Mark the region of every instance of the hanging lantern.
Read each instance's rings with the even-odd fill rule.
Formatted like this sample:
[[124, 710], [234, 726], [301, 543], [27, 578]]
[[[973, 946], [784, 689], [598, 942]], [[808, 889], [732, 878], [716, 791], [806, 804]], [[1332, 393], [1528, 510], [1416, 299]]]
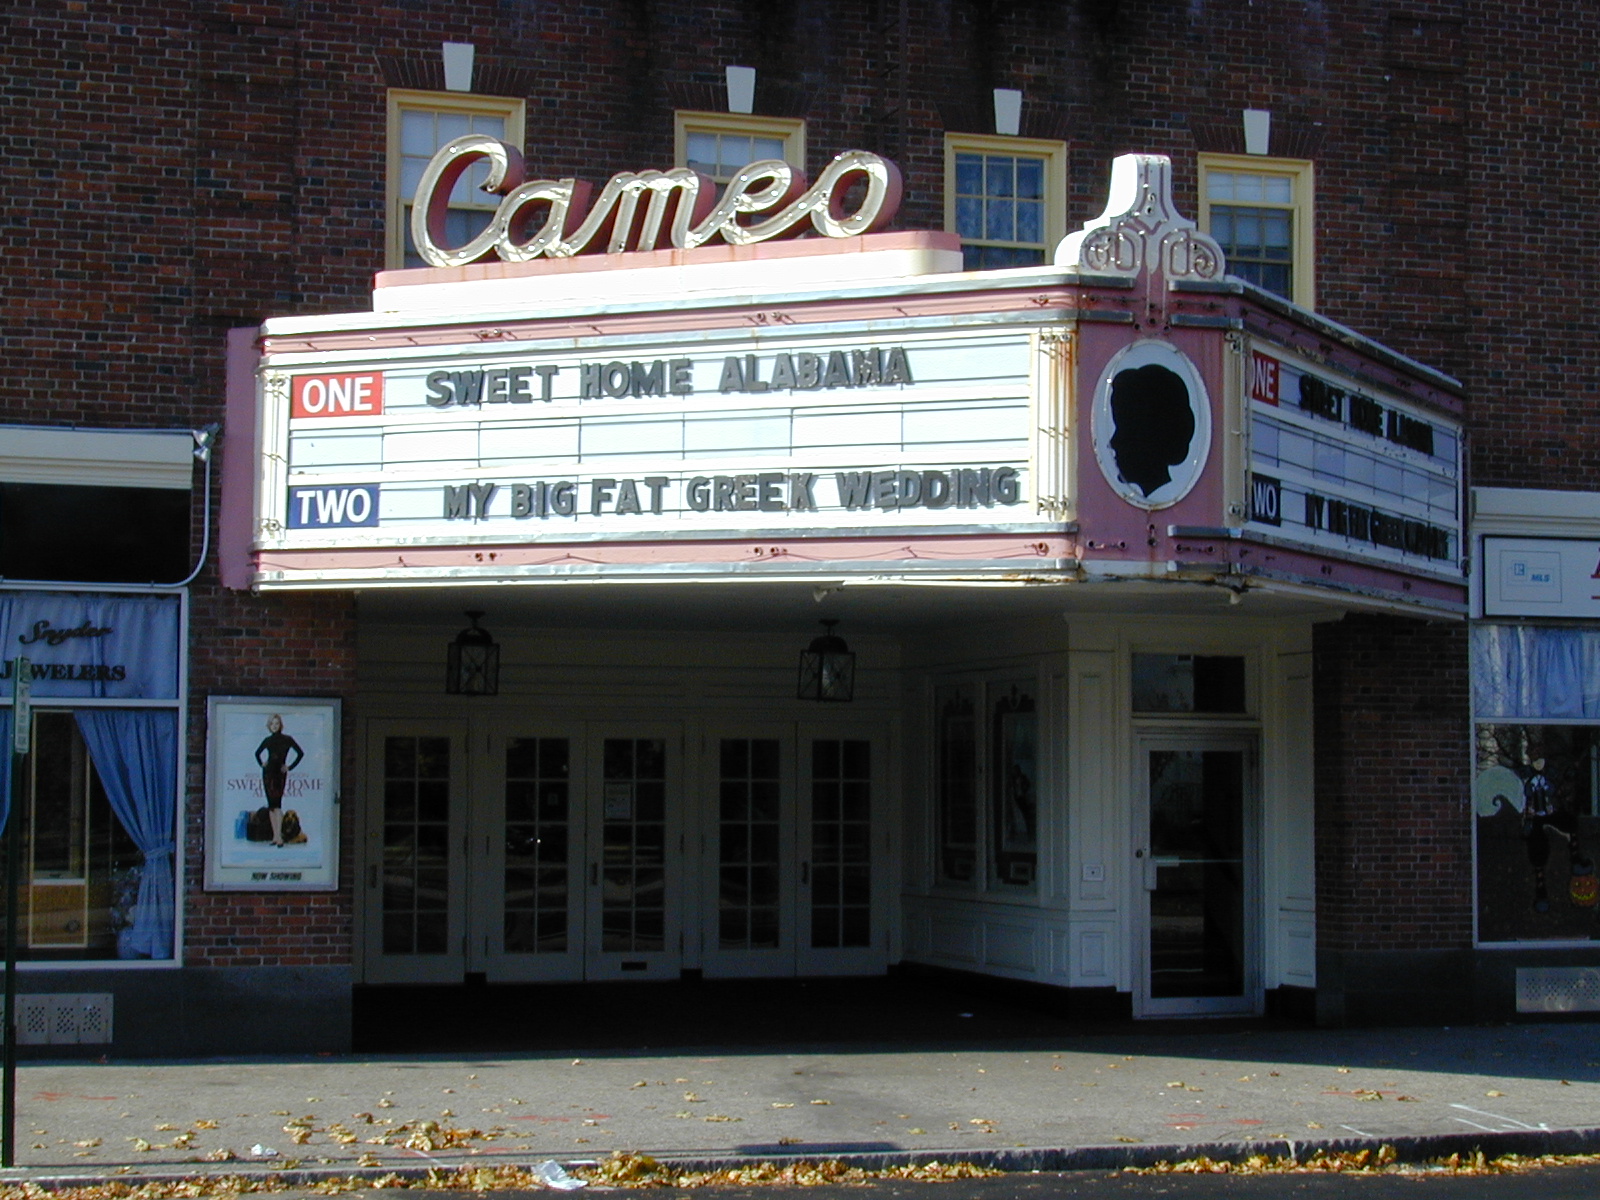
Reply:
[[488, 631], [479, 627], [478, 621], [485, 614], [477, 609], [465, 612], [472, 626], [461, 631], [448, 646], [446, 691], [450, 694], [492, 696], [498, 693], [499, 648]]
[[847, 702], [852, 700], [856, 657], [841, 638], [833, 634], [832, 627], [837, 624], [837, 620], [828, 619], [821, 621], [827, 632], [813, 640], [799, 658], [797, 698], [826, 702]]

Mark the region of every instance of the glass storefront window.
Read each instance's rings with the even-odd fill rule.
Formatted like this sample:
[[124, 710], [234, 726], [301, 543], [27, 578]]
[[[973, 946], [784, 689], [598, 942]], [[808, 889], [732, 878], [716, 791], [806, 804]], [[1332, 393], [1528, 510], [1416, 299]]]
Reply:
[[1596, 863], [1600, 846], [1600, 631], [1590, 629], [1482, 624], [1473, 629], [1474, 780], [1478, 937], [1481, 943], [1600, 940], [1600, 899]]
[[[149, 806], [141, 794], [115, 803], [107, 790], [100, 766], [114, 773], [119, 787], [142, 790], [149, 781], [133, 778], [121, 753], [127, 742], [115, 710], [97, 710], [80, 723], [81, 714], [60, 710], [35, 710], [30, 754], [23, 759], [21, 800], [16, 827], [22, 838], [19, 898], [19, 958], [38, 961], [172, 957], [173, 856], [170, 850], [147, 857], [123, 818], [140, 827], [148, 816], [169, 820], [164, 845], [170, 848], [170, 795]], [[174, 713], [140, 713], [140, 725], [176, 724]], [[153, 889], [155, 871], [166, 875]], [[102, 763], [108, 754], [116, 756], [116, 762]]]

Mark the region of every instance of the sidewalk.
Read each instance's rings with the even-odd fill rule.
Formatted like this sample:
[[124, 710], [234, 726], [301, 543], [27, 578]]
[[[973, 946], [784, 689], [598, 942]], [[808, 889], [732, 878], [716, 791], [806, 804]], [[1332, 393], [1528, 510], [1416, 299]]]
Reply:
[[609, 1050], [493, 1057], [373, 1056], [303, 1060], [24, 1064], [19, 1072], [18, 1171], [4, 1174], [39, 1180], [121, 1173], [146, 1178], [209, 1172], [360, 1172], [599, 1158], [621, 1149], [699, 1163], [768, 1157], [860, 1155], [873, 1159], [962, 1158], [1021, 1168], [1106, 1167], [1178, 1157], [1239, 1155], [1248, 1143], [1265, 1143], [1272, 1154], [1392, 1143], [1411, 1159], [1481, 1147], [1489, 1153], [1600, 1151], [1600, 1022], [1472, 1028], [1331, 1031], [1263, 1029], [1104, 1032], [943, 1048], [847, 1046], [654, 1054]]

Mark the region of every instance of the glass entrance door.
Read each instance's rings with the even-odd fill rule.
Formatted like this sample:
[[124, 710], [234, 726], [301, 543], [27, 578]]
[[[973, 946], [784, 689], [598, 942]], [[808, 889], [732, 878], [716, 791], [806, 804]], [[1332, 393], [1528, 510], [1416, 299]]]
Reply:
[[1254, 741], [1243, 737], [1171, 735], [1142, 739], [1137, 760], [1140, 788], [1134, 850], [1136, 893], [1140, 900], [1140, 970], [1137, 1010], [1140, 1016], [1257, 1012], [1261, 1004], [1255, 912], [1257, 841]]
[[887, 888], [881, 873], [884, 806], [882, 738], [869, 731], [845, 738], [808, 726], [776, 725], [758, 728], [727, 727], [708, 734], [702, 765], [705, 833], [702, 938], [702, 968], [708, 977], [873, 973], [883, 969], [887, 956], [886, 917]]
[[368, 982], [460, 982], [466, 969], [465, 839], [467, 826], [465, 728], [452, 722], [374, 722], [368, 741], [368, 809], [365, 888], [367, 917], [364, 944], [365, 976]]
[[487, 783], [470, 840], [473, 929], [468, 954], [490, 982], [582, 979], [584, 970], [584, 892], [586, 775], [581, 728], [519, 728], [488, 738]]
[[683, 951], [680, 907], [681, 879], [686, 846], [682, 829], [678, 761], [682, 735], [676, 727], [638, 727], [589, 731], [588, 852], [586, 978], [675, 978], [679, 974]]

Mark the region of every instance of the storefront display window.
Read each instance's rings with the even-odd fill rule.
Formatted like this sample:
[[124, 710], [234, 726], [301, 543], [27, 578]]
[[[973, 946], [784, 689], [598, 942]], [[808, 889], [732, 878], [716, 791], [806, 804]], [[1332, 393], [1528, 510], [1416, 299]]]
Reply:
[[[0, 755], [0, 812], [21, 837], [22, 875], [19, 884], [19, 958], [38, 961], [172, 960], [176, 923], [176, 818], [179, 729], [177, 651], [181, 620], [179, 597], [24, 592], [0, 597], [0, 631], [6, 694], [20, 656], [33, 680], [29, 753], [21, 758], [18, 811], [10, 814], [12, 755]], [[0, 741], [10, 744], [15, 714], [0, 708]]]
[[992, 752], [990, 774], [994, 843], [991, 857], [994, 881], [1002, 886], [1031, 888], [1035, 882], [1037, 863], [1037, 724], [1033, 689], [1015, 683], [993, 699], [991, 707]]
[[1485, 942], [1600, 939], [1600, 900], [1595, 861], [1600, 843], [1600, 631], [1486, 624], [1473, 631], [1473, 690], [1476, 723], [1474, 788], [1479, 940]]

